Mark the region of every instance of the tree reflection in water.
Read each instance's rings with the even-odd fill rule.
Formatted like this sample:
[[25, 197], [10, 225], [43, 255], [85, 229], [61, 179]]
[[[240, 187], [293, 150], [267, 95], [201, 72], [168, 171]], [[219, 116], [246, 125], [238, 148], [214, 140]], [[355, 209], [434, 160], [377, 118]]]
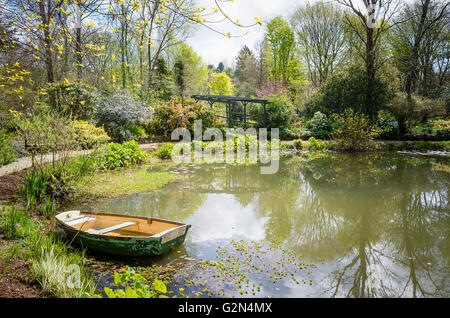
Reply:
[[[130, 213], [176, 220], [194, 222], [192, 232], [206, 230], [218, 225], [217, 217], [235, 217], [237, 226], [242, 226], [240, 233], [247, 233], [252, 240], [249, 225], [262, 227], [253, 233], [263, 233], [266, 241], [284, 241], [289, 247], [317, 264], [320, 258], [325, 258], [326, 264], [322, 270], [323, 279], [315, 288], [316, 296], [337, 297], [448, 297], [449, 221], [448, 193], [449, 189], [450, 161], [448, 157], [405, 154], [372, 154], [342, 155], [323, 154], [305, 157], [297, 156], [282, 159], [278, 173], [274, 175], [261, 175], [259, 166], [204, 165], [197, 167], [175, 168], [189, 170], [187, 180], [167, 186], [160, 191], [96, 203], [104, 210]], [[206, 252], [200, 242], [195, 242], [190, 255]], [[219, 237], [221, 229], [217, 228], [214, 234]], [[206, 218], [204, 213], [218, 216]], [[204, 245], [216, 244], [208, 241]], [[247, 223], [242, 222], [244, 214]]]

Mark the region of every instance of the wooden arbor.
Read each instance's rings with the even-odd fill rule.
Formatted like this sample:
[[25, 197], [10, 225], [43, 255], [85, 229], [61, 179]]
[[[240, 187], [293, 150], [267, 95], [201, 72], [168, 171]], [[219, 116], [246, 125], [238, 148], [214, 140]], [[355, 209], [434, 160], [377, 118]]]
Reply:
[[[270, 103], [268, 100], [260, 99], [255, 99], [240, 97], [232, 96], [210, 95], [192, 95], [191, 97], [197, 101], [202, 100], [208, 102], [212, 108], [215, 103], [224, 103], [226, 106], [226, 120], [229, 127], [231, 127], [235, 124], [243, 124], [246, 129], [249, 123], [249, 117], [247, 113], [247, 104], [259, 104], [263, 107], [264, 121], [264, 126], [266, 126], [267, 118], [266, 105]], [[236, 105], [240, 102], [243, 106], [242, 112], [241, 110], [236, 111]]]

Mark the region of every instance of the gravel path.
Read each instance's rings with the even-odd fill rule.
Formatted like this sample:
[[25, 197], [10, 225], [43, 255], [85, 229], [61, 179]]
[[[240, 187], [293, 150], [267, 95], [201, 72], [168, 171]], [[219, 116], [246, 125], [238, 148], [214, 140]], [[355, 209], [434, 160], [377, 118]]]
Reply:
[[[22, 157], [16, 161], [1, 167], [0, 168], [0, 176], [6, 175], [16, 171], [19, 171], [31, 167], [32, 165], [31, 157]], [[140, 147], [143, 151], [152, 152], [156, 150], [165, 143], [153, 143], [151, 144], [141, 144]], [[69, 153], [69, 157], [73, 157], [90, 154], [93, 150], [84, 150], [82, 151], [73, 151]], [[46, 154], [48, 155], [43, 155], [42, 160], [43, 163], [47, 163], [52, 161], [52, 154]], [[57, 161], [60, 157], [57, 153], [56, 157]]]

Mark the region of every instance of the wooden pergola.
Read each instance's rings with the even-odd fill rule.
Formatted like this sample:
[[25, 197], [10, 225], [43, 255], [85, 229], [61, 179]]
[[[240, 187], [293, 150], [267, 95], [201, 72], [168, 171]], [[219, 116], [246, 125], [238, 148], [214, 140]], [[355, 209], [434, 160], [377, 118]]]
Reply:
[[[226, 118], [228, 126], [231, 127], [233, 124], [233, 122], [243, 122], [245, 129], [248, 125], [247, 104], [259, 104], [263, 107], [264, 113], [264, 125], [266, 126], [267, 115], [266, 112], [266, 105], [270, 103], [268, 100], [262, 99], [256, 99], [248, 98], [233, 96], [209, 95], [192, 95], [191, 97], [197, 101], [207, 101], [213, 109], [214, 103], [222, 103], [226, 105]], [[243, 106], [243, 112], [238, 114], [243, 116], [233, 116], [238, 113], [233, 112], [233, 106], [238, 104], [236, 103], [240, 102]], [[242, 118], [242, 120], [236, 120], [236, 118]]]

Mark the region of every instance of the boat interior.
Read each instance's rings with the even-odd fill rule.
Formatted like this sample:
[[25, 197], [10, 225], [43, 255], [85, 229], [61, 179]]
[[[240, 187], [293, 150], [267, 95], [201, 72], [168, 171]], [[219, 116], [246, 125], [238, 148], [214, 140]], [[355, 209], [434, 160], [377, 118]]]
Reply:
[[91, 213], [76, 211], [68, 211], [57, 215], [56, 217], [61, 221], [72, 228], [93, 234], [99, 234], [111, 236], [133, 236], [144, 237], [160, 235], [170, 230], [183, 225], [179, 223], [159, 220], [150, 218], [130, 217], [122, 215], [102, 214]]

